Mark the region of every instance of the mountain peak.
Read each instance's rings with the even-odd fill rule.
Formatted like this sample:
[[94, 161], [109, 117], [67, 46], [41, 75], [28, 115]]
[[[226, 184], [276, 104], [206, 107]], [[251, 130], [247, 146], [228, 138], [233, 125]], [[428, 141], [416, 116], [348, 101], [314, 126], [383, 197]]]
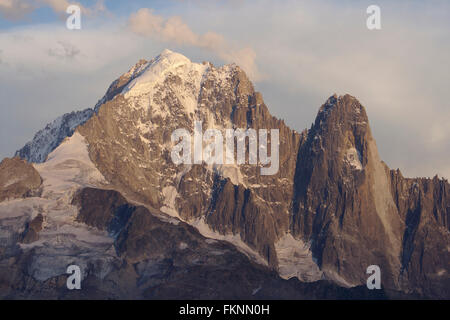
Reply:
[[171, 50], [166, 48], [156, 57], [165, 57], [169, 58], [170, 57], [176, 59], [180, 59], [189, 61], [191, 60], [182, 54], [181, 53], [175, 52]]
[[158, 84], [162, 84], [169, 77], [174, 76], [180, 79], [186, 79], [191, 77], [195, 74], [202, 76], [208, 67], [207, 65], [191, 62], [191, 60], [181, 54], [165, 49], [155, 58], [148, 62], [140, 73], [131, 79], [121, 92], [127, 96], [138, 96], [150, 92]]
[[165, 48], [161, 53], [160, 55], [169, 55], [174, 53], [172, 50]]
[[313, 126], [313, 132], [320, 135], [329, 134], [335, 136], [338, 131], [346, 136], [345, 132], [351, 133], [352, 136], [359, 136], [358, 140], [371, 137], [371, 135], [368, 118], [365, 109], [355, 97], [347, 94], [340, 96], [334, 94], [328, 98], [324, 104], [320, 108]]
[[331, 96], [330, 96], [320, 108], [319, 111], [319, 115], [323, 114], [328, 115], [332, 109], [335, 111], [342, 113], [342, 112], [346, 113], [361, 114], [361, 110], [365, 116], [365, 109], [356, 98], [348, 94], [342, 95], [338, 95], [335, 93]]
[[151, 61], [151, 64], [157, 64], [161, 63], [170, 64], [191, 63], [191, 60], [182, 54], [172, 51], [168, 49], [164, 49], [156, 58]]

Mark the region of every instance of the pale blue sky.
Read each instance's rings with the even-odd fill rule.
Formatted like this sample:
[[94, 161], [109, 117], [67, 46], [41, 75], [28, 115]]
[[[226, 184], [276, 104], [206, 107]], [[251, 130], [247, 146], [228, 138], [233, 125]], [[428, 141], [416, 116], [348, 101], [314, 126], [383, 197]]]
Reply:
[[[251, 76], [273, 114], [286, 120], [289, 125], [299, 131], [310, 126], [321, 104], [333, 93], [355, 95], [366, 107], [381, 156], [393, 168], [400, 167], [407, 176], [432, 176], [435, 172], [450, 178], [450, 103], [447, 95], [450, 82], [450, 1], [335, 1], [203, 0], [128, 1], [106, 0], [102, 11], [96, 1], [78, 1], [91, 12], [82, 15], [82, 30], [70, 31], [65, 28], [65, 14], [59, 8], [47, 6], [48, 0], [0, 0], [0, 158], [10, 156], [47, 123], [64, 113], [93, 106], [114, 79], [142, 58], [152, 58], [166, 47], [184, 54], [194, 61], [208, 60], [218, 65], [234, 61], [243, 67]], [[175, 15], [185, 28], [174, 35], [162, 30], [160, 35], [141, 20], [135, 29], [130, 27], [130, 17], [141, 8], [153, 9], [145, 17], [157, 20], [161, 27], [173, 24]], [[381, 7], [382, 30], [370, 31], [366, 28], [366, 7], [374, 3]], [[220, 37], [220, 41], [207, 41], [205, 36], [208, 32]], [[62, 4], [69, 3], [65, 0], [57, 0]]]

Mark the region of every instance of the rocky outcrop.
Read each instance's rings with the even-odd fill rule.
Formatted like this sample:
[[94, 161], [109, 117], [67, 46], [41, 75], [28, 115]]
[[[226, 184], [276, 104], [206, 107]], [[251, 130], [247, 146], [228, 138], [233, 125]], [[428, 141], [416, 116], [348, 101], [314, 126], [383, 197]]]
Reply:
[[79, 210], [77, 221], [87, 224], [87, 225], [95, 227], [100, 230], [107, 230], [109, 234], [113, 236], [117, 234], [128, 220], [132, 212], [132, 210], [124, 197], [117, 192], [112, 190], [104, 190], [93, 188], [83, 188], [73, 197], [72, 204], [77, 206]]
[[22, 243], [27, 244], [29, 244], [38, 240], [39, 238], [39, 233], [42, 229], [44, 218], [42, 214], [38, 214], [35, 218], [28, 223], [27, 223], [25, 231], [23, 235]]
[[450, 195], [448, 182], [437, 177], [431, 179], [423, 178], [408, 179], [403, 177], [400, 170], [391, 170], [391, 191], [400, 215], [405, 222], [405, 227], [402, 240], [401, 265], [400, 278], [405, 291], [417, 291], [426, 296], [450, 296], [450, 277], [449, 273], [450, 251], [449, 217], [450, 213]]
[[39, 194], [41, 183], [42, 185], [42, 180], [38, 172], [34, 168], [33, 166], [25, 161], [18, 158], [5, 158], [0, 164], [0, 202], [9, 199], [21, 198], [34, 196]]

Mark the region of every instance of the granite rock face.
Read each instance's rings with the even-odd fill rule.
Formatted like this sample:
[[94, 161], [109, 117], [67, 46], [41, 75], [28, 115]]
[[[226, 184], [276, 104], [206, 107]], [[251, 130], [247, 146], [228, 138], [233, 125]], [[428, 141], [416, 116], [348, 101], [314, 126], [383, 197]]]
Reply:
[[124, 197], [117, 192], [92, 188], [85, 188], [81, 190], [73, 197], [72, 204], [79, 207], [78, 221], [101, 230], [107, 230], [110, 235], [114, 236], [118, 233], [129, 218], [133, 210], [132, 210]]
[[417, 291], [426, 296], [450, 296], [450, 278], [449, 274], [450, 248], [449, 222], [450, 212], [449, 204], [450, 198], [449, 185], [447, 181], [439, 179], [436, 175], [433, 179], [423, 178], [404, 178], [399, 170], [391, 170], [391, 191], [399, 213], [405, 223], [402, 241], [401, 262], [400, 279], [406, 291]]
[[5, 158], [0, 164], [0, 201], [9, 200], [19, 198], [30, 197], [39, 193], [39, 189], [42, 183], [42, 180], [39, 174], [32, 165], [23, 160], [16, 158], [11, 159]]
[[39, 231], [41, 231], [42, 230], [44, 218], [42, 214], [38, 214], [37, 216], [28, 223], [27, 222], [26, 228], [23, 235], [22, 243], [28, 244], [36, 241], [39, 240]]
[[355, 98], [347, 95], [341, 97], [333, 96], [321, 107], [315, 122], [308, 134], [307, 141], [299, 150], [295, 182], [292, 228], [294, 234], [312, 241], [312, 251], [321, 269], [331, 278], [349, 285], [355, 285], [367, 279], [366, 270], [367, 266], [374, 264], [382, 268], [383, 286], [437, 297], [449, 295], [449, 249], [450, 240], [448, 230], [449, 198], [447, 181], [437, 179], [404, 179], [399, 171], [391, 171], [379, 158], [375, 142], [371, 134], [365, 110]]
[[294, 234], [313, 240], [312, 252], [317, 259], [320, 267], [332, 277], [336, 275], [345, 275], [342, 280], [351, 285], [360, 283], [367, 279], [366, 268], [373, 264], [379, 265], [383, 273], [385, 286], [396, 287], [400, 264], [401, 241], [404, 224], [399, 215], [389, 189], [389, 172], [386, 166], [380, 161], [375, 143], [372, 137], [365, 110], [354, 97], [347, 95], [342, 97], [332, 96], [321, 108], [314, 124], [308, 134], [307, 141], [299, 151], [295, 181], [295, 191], [292, 229]]

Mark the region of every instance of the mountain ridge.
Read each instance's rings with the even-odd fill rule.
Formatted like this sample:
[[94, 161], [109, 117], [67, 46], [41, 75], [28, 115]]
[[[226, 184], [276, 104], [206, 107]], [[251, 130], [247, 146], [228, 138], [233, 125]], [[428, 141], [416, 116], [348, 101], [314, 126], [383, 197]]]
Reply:
[[[422, 295], [448, 297], [448, 280], [449, 208], [448, 181], [444, 179], [403, 178], [399, 171], [391, 170], [379, 159], [377, 148], [371, 133], [364, 107], [352, 95], [332, 96], [321, 106], [312, 128], [298, 133], [271, 115], [263, 100], [243, 71], [233, 64], [218, 68], [209, 63], [197, 64], [170, 51], [166, 51], [151, 61], [141, 60], [126, 73], [113, 82], [88, 119], [74, 129], [83, 138], [92, 164], [104, 177], [110, 188], [121, 192], [125, 197], [150, 206], [191, 225], [209, 238], [224, 239], [232, 243], [252, 259], [262, 258], [268, 267], [287, 279], [293, 276], [310, 283], [325, 278], [347, 287], [365, 284], [367, 266], [379, 263], [383, 273], [383, 286], [390, 290], [418, 293]], [[203, 121], [205, 127], [223, 130], [229, 128], [280, 129], [280, 170], [275, 176], [261, 176], [257, 167], [249, 165], [212, 166], [202, 165], [179, 167], [170, 162], [170, 133], [180, 127], [192, 130], [194, 118]], [[427, 247], [427, 255], [420, 254]]]

